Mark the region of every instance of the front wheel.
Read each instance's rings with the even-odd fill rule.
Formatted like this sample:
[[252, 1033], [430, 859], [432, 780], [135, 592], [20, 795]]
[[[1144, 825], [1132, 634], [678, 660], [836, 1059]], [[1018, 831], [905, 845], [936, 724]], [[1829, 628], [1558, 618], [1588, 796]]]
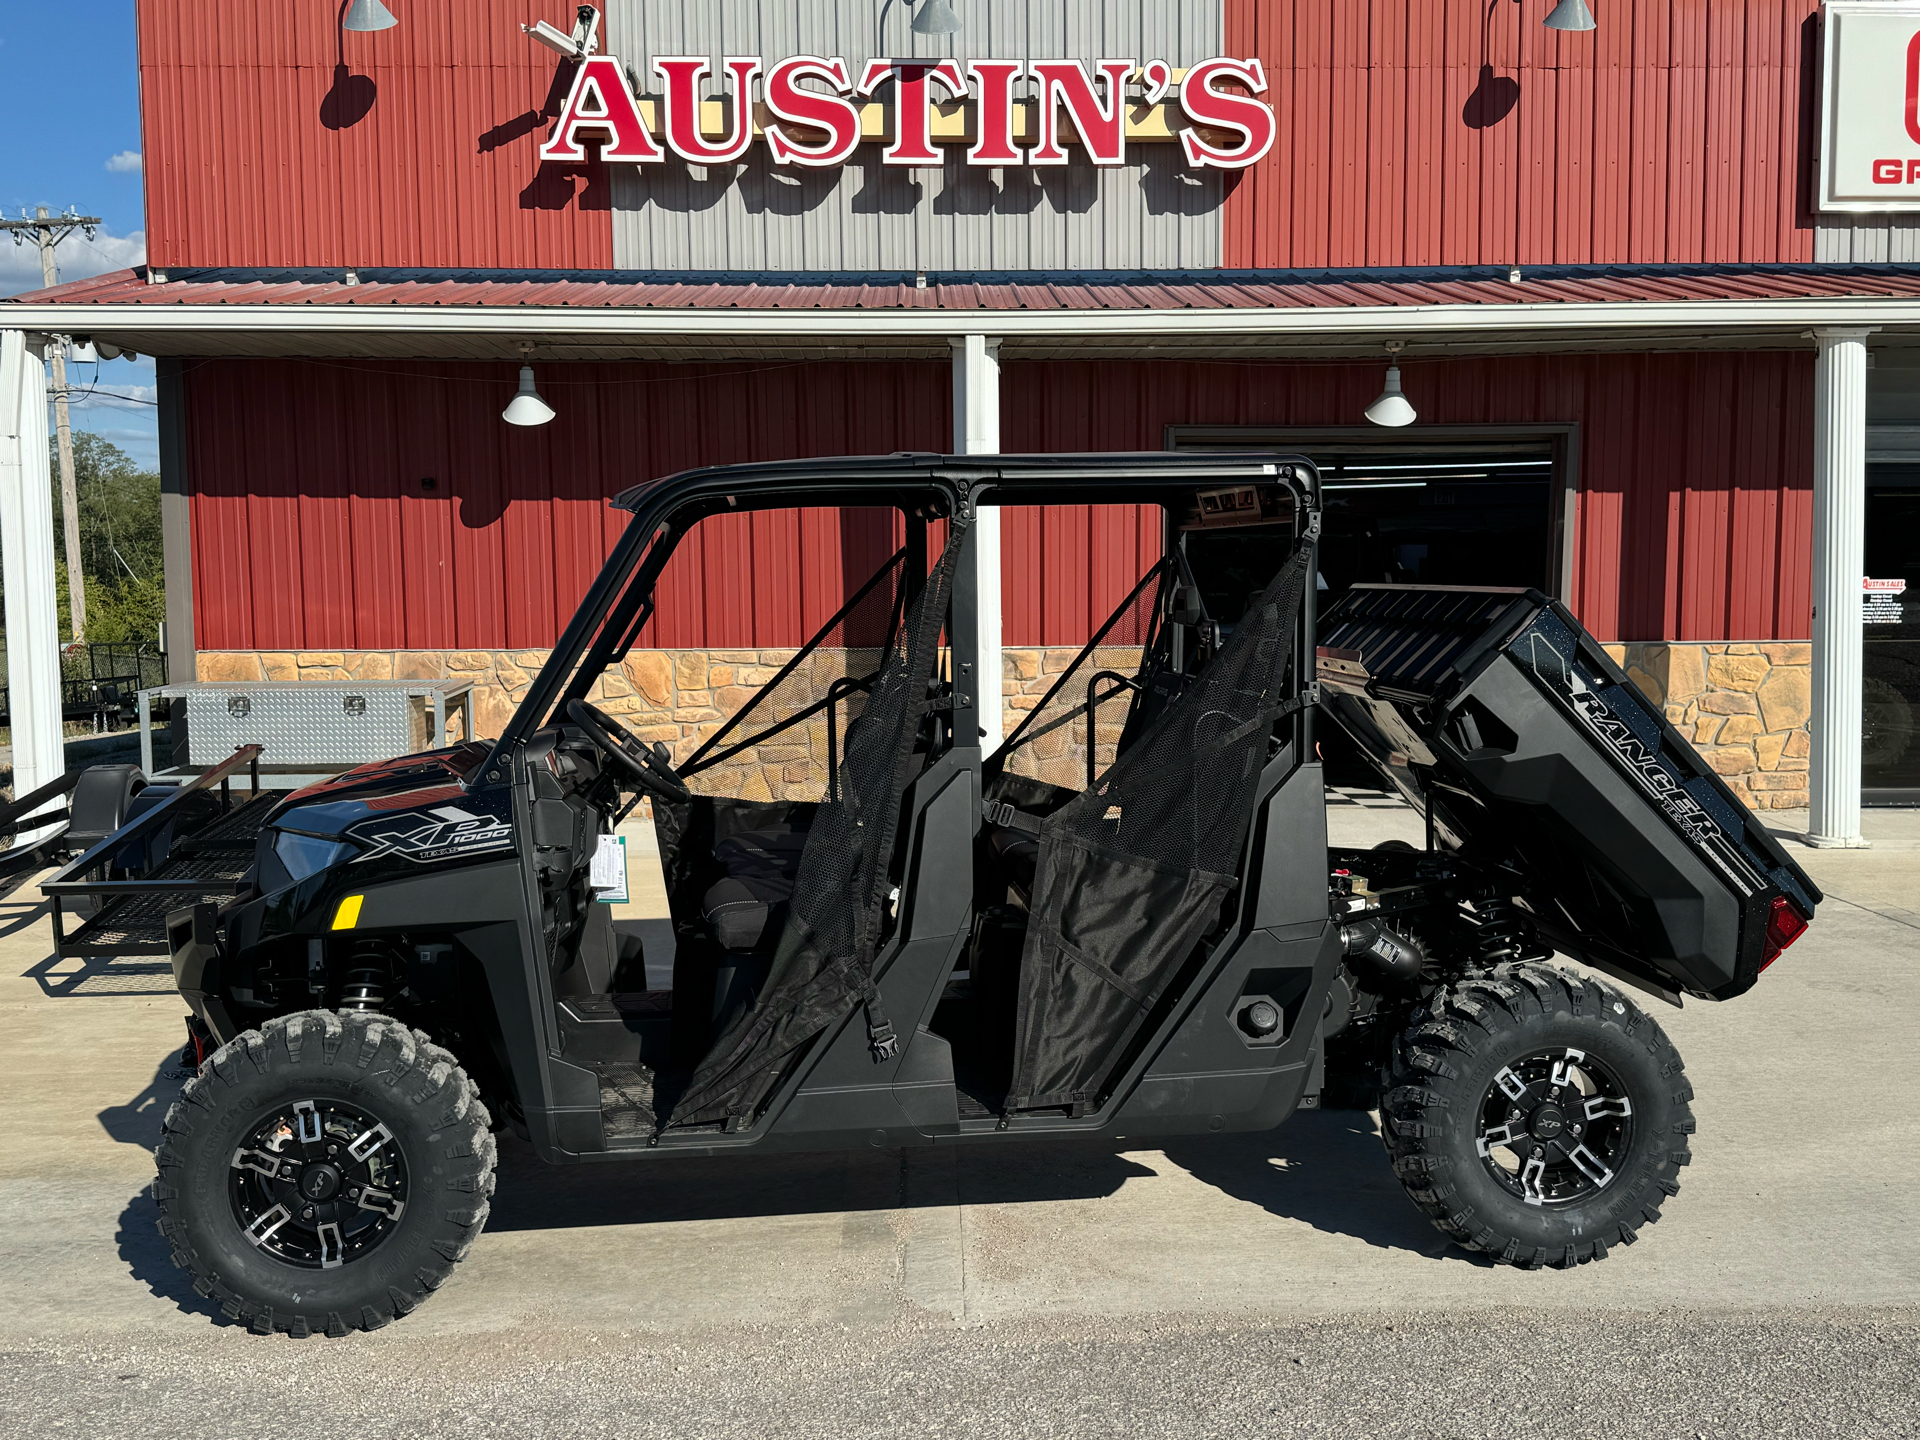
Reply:
[[494, 1183], [495, 1145], [477, 1090], [449, 1053], [416, 1032], [379, 1014], [313, 1012], [274, 1019], [218, 1049], [183, 1090], [164, 1120], [154, 1191], [174, 1262], [192, 1274], [196, 1290], [259, 1333], [342, 1335], [352, 1329], [374, 1329], [411, 1310], [446, 1279], [485, 1224]]
[[1662, 1201], [1678, 1192], [1678, 1169], [1689, 1162], [1692, 1093], [1676, 1050], [1653, 1019], [1616, 988], [1550, 965], [1516, 962], [1453, 984], [1434, 994], [1393, 1047], [1381, 1131], [1399, 1180], [1439, 1230], [1465, 1246], [1521, 1267], [1568, 1267], [1605, 1257], [1611, 1245], [1633, 1243], [1640, 1227], [1657, 1220]]

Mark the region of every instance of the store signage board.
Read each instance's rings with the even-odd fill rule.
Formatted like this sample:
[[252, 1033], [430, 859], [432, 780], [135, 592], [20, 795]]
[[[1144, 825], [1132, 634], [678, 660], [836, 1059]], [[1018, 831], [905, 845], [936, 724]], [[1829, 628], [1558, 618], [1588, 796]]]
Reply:
[[1906, 580], [1898, 578], [1877, 578], [1863, 577], [1863, 620], [1865, 625], [1898, 625], [1902, 623], [1904, 607], [1901, 598], [1906, 590]]
[[1826, 5], [1823, 36], [1824, 60], [1818, 209], [1825, 212], [1866, 212], [1911, 209], [1921, 198], [1921, 119], [1917, 115], [1917, 100], [1921, 98], [1921, 6], [1838, 1]]
[[[673, 154], [694, 165], [729, 165], [741, 161], [759, 140], [776, 164], [828, 169], [846, 164], [863, 141], [881, 140], [883, 164], [939, 169], [947, 146], [966, 144], [965, 162], [978, 167], [1067, 165], [1071, 145], [1098, 167], [1123, 166], [1129, 139], [1177, 141], [1191, 168], [1244, 169], [1268, 154], [1277, 132], [1260, 61], [1215, 56], [1178, 73], [1166, 60], [1038, 60], [874, 59], [855, 67], [840, 57], [792, 56], [764, 66], [760, 57], [726, 56], [718, 71], [706, 57], [656, 56], [649, 67], [658, 97], [636, 94], [636, 73], [612, 55], [593, 54], [579, 60], [563, 110], [539, 153], [543, 161], [572, 165], [586, 160], [592, 143], [606, 163], [659, 164]], [[1162, 102], [1172, 97], [1188, 123], [1175, 129]], [[707, 87], [717, 83], [731, 103], [704, 98]]]

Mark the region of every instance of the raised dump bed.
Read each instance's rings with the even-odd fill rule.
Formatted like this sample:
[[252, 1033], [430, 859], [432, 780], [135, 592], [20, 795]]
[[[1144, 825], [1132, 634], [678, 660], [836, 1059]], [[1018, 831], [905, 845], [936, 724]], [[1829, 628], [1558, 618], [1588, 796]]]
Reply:
[[1361, 584], [1322, 614], [1318, 658], [1323, 708], [1356, 742], [1387, 783], [1428, 816], [1439, 847], [1517, 874], [1519, 894], [1555, 950], [1674, 999], [1680, 993], [1723, 999], [1741, 993], [1810, 920], [1821, 893], [1762, 825], [1564, 607], [1535, 590]]

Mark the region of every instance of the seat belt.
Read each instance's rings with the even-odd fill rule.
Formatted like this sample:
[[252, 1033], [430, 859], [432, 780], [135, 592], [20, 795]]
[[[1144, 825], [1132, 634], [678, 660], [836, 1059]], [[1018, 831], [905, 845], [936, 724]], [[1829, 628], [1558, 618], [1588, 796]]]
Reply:
[[1022, 812], [1006, 802], [988, 802], [983, 805], [983, 819], [987, 824], [1018, 831], [1030, 836], [1040, 837], [1044, 820]]

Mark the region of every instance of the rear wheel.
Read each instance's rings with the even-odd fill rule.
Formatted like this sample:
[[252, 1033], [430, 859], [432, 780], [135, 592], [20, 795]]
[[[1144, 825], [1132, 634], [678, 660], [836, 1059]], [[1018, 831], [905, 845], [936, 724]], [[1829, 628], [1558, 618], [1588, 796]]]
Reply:
[[1653, 1019], [1616, 988], [1555, 967], [1519, 962], [1464, 980], [1436, 993], [1394, 1045], [1381, 1128], [1398, 1177], [1414, 1201], [1451, 1239], [1515, 1265], [1567, 1267], [1605, 1257], [1611, 1245], [1631, 1243], [1677, 1189], [1679, 1168], [1690, 1161], [1691, 1093], [1678, 1053]]
[[445, 1280], [484, 1226], [494, 1182], [495, 1145], [476, 1089], [448, 1052], [398, 1022], [375, 1014], [315, 1012], [278, 1018], [218, 1049], [187, 1085], [165, 1119], [154, 1191], [174, 1262], [193, 1274], [195, 1289], [259, 1332], [285, 1331], [296, 1336], [375, 1328], [410, 1311]]

